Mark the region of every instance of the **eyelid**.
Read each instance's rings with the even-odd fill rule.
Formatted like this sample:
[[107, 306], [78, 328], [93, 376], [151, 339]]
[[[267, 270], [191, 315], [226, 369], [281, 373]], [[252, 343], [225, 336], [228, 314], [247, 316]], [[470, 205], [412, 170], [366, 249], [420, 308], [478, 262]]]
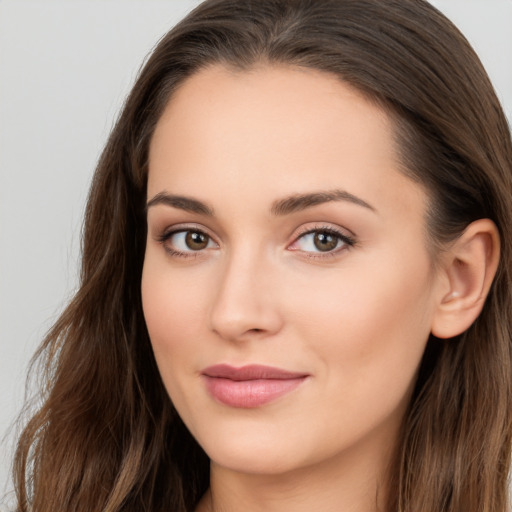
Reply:
[[218, 248], [219, 244], [216, 240], [215, 236], [211, 234], [210, 230], [200, 224], [190, 223], [182, 223], [167, 227], [154, 237], [156, 241], [162, 245], [165, 251], [172, 256], [186, 258], [196, 258], [204, 255], [207, 249], [213, 249], [212, 247], [208, 247], [195, 251], [193, 249], [184, 251], [170, 247], [166, 243], [175, 235], [180, 233], [193, 232], [201, 233], [207, 236], [212, 243], [216, 244], [214, 248]]
[[302, 226], [296, 230], [292, 236], [295, 239], [306, 234], [319, 231], [328, 231], [339, 234], [343, 237], [350, 239], [355, 239], [355, 234], [350, 230], [346, 228], [333, 224], [325, 222], [316, 223], [312, 222]]
[[[322, 258], [335, 256], [339, 253], [352, 248], [357, 244], [355, 234], [349, 230], [335, 225], [323, 223], [321, 224], [302, 226], [293, 236], [293, 241], [288, 245], [288, 249], [290, 250], [304, 253], [309, 258]], [[295, 244], [302, 238], [309, 234], [325, 232], [332, 234], [337, 237], [343, 242], [343, 246], [339, 248], [328, 251], [302, 251], [299, 249], [290, 249]]]
[[[354, 233], [346, 228], [323, 222], [325, 223], [309, 223], [300, 227], [292, 236], [292, 242], [287, 245], [288, 250], [296, 251], [305, 255], [309, 258], [323, 258], [335, 256], [342, 252], [351, 249], [357, 242]], [[156, 241], [163, 245], [164, 249], [172, 256], [188, 258], [194, 258], [204, 256], [207, 249], [219, 249], [220, 245], [215, 236], [210, 230], [203, 225], [195, 223], [180, 223], [167, 227], [154, 237]], [[337, 237], [342, 242], [342, 246], [329, 251], [307, 251], [291, 247], [295, 244], [303, 237], [311, 233], [326, 232]], [[192, 249], [184, 251], [166, 246], [166, 242], [174, 235], [185, 232], [195, 232], [204, 233], [216, 247], [206, 247], [195, 251]]]
[[212, 234], [211, 230], [203, 225], [195, 223], [179, 223], [168, 226], [158, 232], [160, 234], [156, 234], [154, 238], [157, 240], [160, 240], [164, 238], [167, 238], [173, 234], [180, 232], [189, 231], [195, 231], [203, 233], [207, 235], [218, 244], [216, 240], [216, 236]]

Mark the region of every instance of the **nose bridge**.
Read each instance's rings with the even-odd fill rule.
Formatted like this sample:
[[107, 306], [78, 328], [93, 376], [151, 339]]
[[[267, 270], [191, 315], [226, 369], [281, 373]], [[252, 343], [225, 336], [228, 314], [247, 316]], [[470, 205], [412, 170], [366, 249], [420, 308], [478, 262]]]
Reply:
[[274, 286], [278, 285], [273, 279], [272, 264], [264, 254], [245, 247], [238, 250], [234, 250], [224, 258], [222, 270], [219, 275], [218, 290], [212, 305], [211, 318], [212, 329], [224, 338], [234, 340], [256, 334], [260, 335], [276, 333], [279, 329], [281, 322]]

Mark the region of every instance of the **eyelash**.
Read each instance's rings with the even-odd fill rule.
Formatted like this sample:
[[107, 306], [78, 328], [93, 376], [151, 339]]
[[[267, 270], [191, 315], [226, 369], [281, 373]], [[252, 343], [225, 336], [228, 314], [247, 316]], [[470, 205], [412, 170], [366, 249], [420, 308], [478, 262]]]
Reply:
[[164, 249], [171, 257], [186, 258], [195, 258], [200, 257], [203, 250], [199, 250], [195, 251], [192, 250], [188, 251], [181, 251], [168, 246], [166, 244], [171, 238], [171, 237], [180, 233], [196, 233], [204, 235], [210, 240], [214, 240], [207, 232], [202, 229], [196, 228], [193, 226], [185, 226], [170, 231], [166, 231], [161, 235], [157, 237], [157, 241], [162, 245]]
[[333, 250], [323, 252], [321, 251], [316, 252], [312, 251], [304, 251], [304, 256], [310, 259], [323, 259], [337, 256], [341, 252], [350, 249], [356, 245], [356, 241], [354, 237], [350, 236], [331, 226], [324, 226], [316, 226], [312, 228], [307, 228], [298, 233], [291, 245], [296, 244], [299, 240], [307, 235], [315, 233], [322, 233], [333, 236], [343, 243], [342, 247], [333, 249]]
[[[288, 247], [292, 246], [307, 235], [315, 233], [323, 233], [333, 236], [343, 243], [343, 247], [324, 252], [320, 251], [316, 252], [312, 251], [303, 251], [306, 258], [317, 259], [327, 258], [336, 256], [340, 252], [351, 248], [356, 245], [356, 240], [351, 236], [345, 234], [331, 226], [321, 226], [306, 229], [298, 234]], [[181, 251], [168, 246], [166, 244], [172, 236], [182, 233], [196, 233], [204, 235], [213, 241], [213, 239], [206, 231], [192, 227], [179, 227], [181, 228], [165, 232], [161, 235], [157, 237], [157, 241], [163, 245], [164, 249], [171, 257], [186, 258], [196, 258], [202, 255], [205, 249], [199, 250]], [[299, 251], [297, 248], [291, 250]]]

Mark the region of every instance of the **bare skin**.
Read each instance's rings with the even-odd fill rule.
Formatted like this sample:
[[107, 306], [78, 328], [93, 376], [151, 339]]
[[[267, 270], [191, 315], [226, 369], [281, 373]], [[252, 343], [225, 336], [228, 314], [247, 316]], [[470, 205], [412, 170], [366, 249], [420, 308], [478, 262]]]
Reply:
[[[174, 94], [158, 124], [151, 144], [148, 184], [148, 237], [142, 284], [144, 312], [157, 363], [168, 392], [184, 422], [211, 459], [211, 487], [197, 507], [197, 512], [265, 511], [382, 512], [386, 500], [389, 463], [429, 333], [443, 322], [442, 312], [454, 282], [447, 271], [434, 270], [427, 246], [424, 217], [428, 199], [423, 189], [399, 172], [390, 121], [385, 113], [341, 81], [315, 70], [263, 66], [239, 73], [217, 66], [196, 73]], [[301, 374], [300, 383], [288, 392], [260, 404], [248, 401], [227, 403], [207, 385], [213, 380], [205, 369], [221, 364], [236, 368], [257, 364]]]

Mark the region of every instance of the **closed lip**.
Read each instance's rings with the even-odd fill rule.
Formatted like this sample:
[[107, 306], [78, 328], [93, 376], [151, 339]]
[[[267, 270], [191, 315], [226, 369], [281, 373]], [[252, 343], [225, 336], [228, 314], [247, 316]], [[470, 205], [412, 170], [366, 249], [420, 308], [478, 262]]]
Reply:
[[226, 364], [218, 364], [204, 369], [201, 373], [207, 377], [228, 379], [234, 381], [269, 380], [289, 380], [307, 377], [309, 375], [303, 372], [294, 372], [275, 367], [263, 365], [248, 365], [240, 367], [236, 367]]
[[294, 372], [274, 367], [262, 365], [251, 365], [236, 367], [225, 364], [219, 364], [207, 368], [202, 371], [202, 376], [207, 391], [216, 401], [233, 408], [241, 408], [245, 409], [261, 407], [282, 397], [289, 394], [307, 380], [308, 373]]

